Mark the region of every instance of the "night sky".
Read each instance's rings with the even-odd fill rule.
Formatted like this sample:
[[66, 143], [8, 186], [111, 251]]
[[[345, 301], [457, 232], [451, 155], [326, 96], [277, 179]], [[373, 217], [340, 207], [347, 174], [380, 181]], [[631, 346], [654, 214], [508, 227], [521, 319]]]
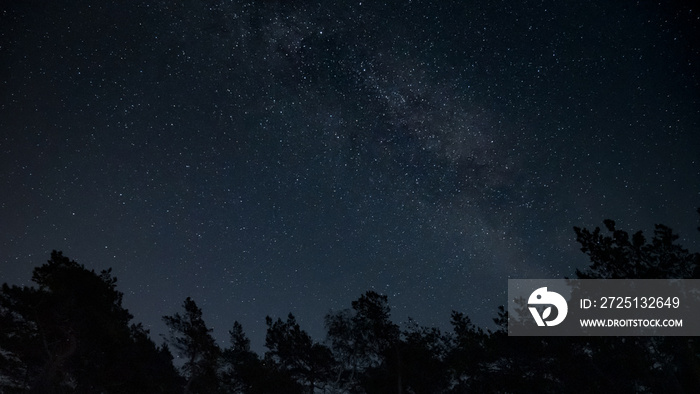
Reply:
[[31, 270], [46, 261], [52, 248], [96, 271], [112, 267], [126, 306], [160, 343], [165, 328], [160, 316], [181, 312], [183, 299], [192, 296], [223, 347], [234, 320], [239, 320], [257, 352], [263, 350], [266, 316], [285, 317], [290, 311], [315, 339], [324, 340], [323, 315], [345, 307], [370, 288], [387, 295], [397, 324], [412, 316], [419, 324], [449, 329], [450, 310], [464, 311], [481, 327], [491, 327], [499, 305], [506, 304], [507, 278], [561, 278], [588, 264], [571, 228], [601, 226], [604, 218], [614, 219], [620, 228], [652, 234], [654, 223], [665, 223], [681, 234], [681, 244], [695, 251], [700, 249], [697, 208], [700, 202], [700, 9], [647, 1], [292, 1], [4, 1], [0, 7], [0, 282], [30, 285]]

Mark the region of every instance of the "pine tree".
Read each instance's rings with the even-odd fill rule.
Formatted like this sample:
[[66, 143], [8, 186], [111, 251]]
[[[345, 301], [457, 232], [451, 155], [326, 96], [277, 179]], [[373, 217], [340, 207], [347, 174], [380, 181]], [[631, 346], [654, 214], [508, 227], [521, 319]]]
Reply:
[[172, 316], [164, 316], [163, 320], [170, 329], [170, 336], [169, 341], [177, 351], [179, 355], [186, 360], [182, 368], [186, 381], [184, 393], [215, 393], [219, 391], [218, 367], [220, 351], [211, 334], [212, 330], [207, 327], [203, 319], [201, 310], [192, 299], [188, 297], [183, 304], [185, 311], [184, 316], [177, 313]]

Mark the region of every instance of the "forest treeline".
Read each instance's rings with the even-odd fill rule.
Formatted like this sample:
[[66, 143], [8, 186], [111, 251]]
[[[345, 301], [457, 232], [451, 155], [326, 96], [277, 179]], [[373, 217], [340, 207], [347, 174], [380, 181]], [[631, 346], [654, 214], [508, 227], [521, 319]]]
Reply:
[[[157, 346], [141, 324], [131, 322], [133, 317], [122, 305], [122, 293], [116, 289], [116, 280], [108, 269], [97, 274], [54, 250], [49, 261], [33, 270], [34, 287], [3, 285], [0, 297], [0, 393], [456, 393], [479, 392], [652, 392], [700, 392], [700, 341], [693, 337], [507, 337], [508, 314], [502, 306], [495, 313], [496, 331], [484, 330], [474, 325], [464, 312], [452, 311], [449, 331], [408, 322], [403, 330], [391, 320], [387, 297], [369, 290], [346, 309], [325, 315], [326, 338], [319, 343], [300, 327], [292, 313], [284, 319], [267, 318], [266, 351], [261, 357], [253, 351], [241, 325], [236, 321], [229, 332], [231, 341], [225, 349], [218, 346], [195, 301], [187, 297], [180, 312], [163, 317], [172, 334], [163, 345]], [[657, 225], [653, 237], [648, 241], [640, 231], [630, 236], [607, 219], [604, 230], [574, 229], [582, 251], [590, 257], [590, 266], [574, 273], [579, 278], [700, 278], [700, 253], [692, 253], [677, 244], [678, 236], [667, 226]], [[177, 369], [173, 363], [173, 352], [185, 362]]]

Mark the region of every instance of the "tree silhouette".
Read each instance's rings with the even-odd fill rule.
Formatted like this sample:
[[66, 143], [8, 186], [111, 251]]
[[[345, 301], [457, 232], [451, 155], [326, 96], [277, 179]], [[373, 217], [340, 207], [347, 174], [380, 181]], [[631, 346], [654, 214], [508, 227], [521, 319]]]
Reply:
[[260, 359], [257, 354], [250, 350], [250, 342], [244, 333], [241, 324], [235, 321], [230, 333], [231, 347], [224, 350], [222, 354], [223, 370], [221, 377], [224, 391], [228, 393], [267, 394], [277, 393], [281, 391], [292, 393], [301, 393], [302, 387], [285, 371], [280, 371], [279, 366], [271, 362], [265, 362]]
[[[649, 387], [654, 391], [695, 392], [700, 385], [700, 347], [697, 340], [679, 337], [638, 337], [616, 338], [593, 338], [584, 345], [591, 362], [602, 379], [613, 382], [623, 389], [633, 389], [637, 387]], [[675, 242], [680, 237], [665, 225], [656, 224], [653, 238], [648, 242], [641, 231], [636, 232], [631, 238], [627, 232], [617, 229], [613, 220], [605, 220], [604, 224], [609, 233], [604, 235], [598, 227], [591, 231], [574, 227], [582, 251], [590, 257], [592, 265], [583, 271], [577, 270], [576, 275], [581, 279], [700, 279], [700, 253], [692, 253]]]
[[582, 245], [581, 250], [589, 256], [592, 264], [585, 271], [576, 270], [576, 276], [581, 279], [700, 279], [700, 253], [690, 253], [680, 245], [675, 244], [679, 236], [668, 227], [660, 224], [656, 225], [651, 243], [647, 243], [642, 231], [638, 231], [630, 238], [627, 232], [616, 229], [614, 220], [605, 220], [604, 225], [612, 235], [602, 235], [599, 226], [593, 231], [574, 227], [577, 237], [577, 241]]
[[450, 373], [447, 362], [449, 353], [452, 345], [451, 337], [442, 333], [438, 328], [421, 327], [410, 318], [407, 327], [402, 333], [402, 339], [399, 344], [399, 350], [397, 354], [395, 370], [399, 371], [398, 375], [401, 379], [401, 391], [419, 393], [445, 393], [450, 384]]
[[[400, 331], [397, 325], [390, 320], [390, 310], [387, 297], [372, 291], [368, 291], [357, 300], [352, 302], [352, 309], [329, 314], [325, 318], [327, 337], [339, 366], [336, 379], [338, 383], [346, 384], [348, 390], [353, 391], [363, 390], [372, 391], [372, 387], [386, 386], [393, 387], [401, 386], [400, 376], [396, 376], [396, 371], [389, 371], [390, 366], [389, 357], [395, 357], [392, 353], [398, 351], [397, 345], [399, 341]], [[397, 381], [391, 381], [392, 373]]]
[[459, 312], [453, 311], [451, 317], [451, 324], [453, 328], [449, 350], [447, 357], [447, 363], [451, 368], [455, 383], [455, 391], [473, 390], [484, 387], [483, 382], [487, 376], [484, 365], [487, 355], [486, 347], [487, 343], [487, 334], [481, 329], [475, 326], [467, 316]]
[[[177, 379], [165, 349], [156, 347], [139, 325], [128, 326], [132, 316], [122, 306], [122, 293], [116, 291], [116, 280], [108, 270], [98, 274], [63, 256], [61, 252], [53, 251], [48, 262], [34, 270], [32, 279], [40, 288], [22, 287], [3, 285], [0, 300], [0, 347], [3, 351], [0, 365], [7, 380], [0, 383], [5, 392], [57, 393], [83, 393], [170, 392]], [[138, 360], [149, 360], [150, 365], [144, 365]]]
[[217, 375], [220, 351], [211, 334], [212, 330], [207, 327], [202, 317], [202, 311], [189, 296], [183, 303], [185, 311], [184, 316], [177, 313], [172, 316], [164, 316], [163, 320], [171, 331], [169, 341], [186, 361], [182, 368], [187, 381], [184, 388], [184, 393], [214, 393], [219, 391], [218, 384], [219, 380]]
[[315, 343], [307, 333], [301, 329], [294, 316], [290, 313], [285, 321], [278, 319], [274, 322], [271, 317], [266, 317], [266, 323], [268, 327], [265, 343], [268, 350], [265, 354], [265, 360], [276, 366], [280, 370], [289, 375], [309, 393], [314, 393], [317, 388], [322, 388], [329, 379], [333, 365], [333, 358], [330, 350], [321, 344]]
[[[523, 390], [537, 392], [593, 392], [608, 391], [631, 392], [696, 392], [700, 384], [700, 348], [696, 340], [679, 337], [507, 337], [507, 312], [501, 307], [496, 321], [499, 330], [486, 334], [480, 333], [463, 314], [453, 312], [454, 343], [447, 363], [454, 372], [452, 392], [515, 392]], [[653, 239], [647, 240], [641, 231], [631, 235], [616, 228], [614, 221], [604, 220], [606, 233], [599, 228], [592, 230], [574, 228], [581, 250], [589, 256], [591, 263], [589, 267], [575, 272], [579, 279], [628, 279], [698, 278], [700, 254], [691, 252], [677, 244], [678, 236], [667, 226], [656, 224]]]
[[223, 368], [221, 379], [226, 392], [232, 392], [247, 393], [252, 392], [257, 377], [262, 367], [256, 354], [250, 350], [250, 341], [245, 334], [240, 323], [237, 320], [229, 332], [231, 345], [222, 352]]
[[[166, 344], [157, 347], [141, 324], [131, 324], [132, 317], [122, 305], [123, 294], [115, 289], [117, 281], [108, 269], [98, 274], [54, 251], [48, 263], [34, 269], [32, 279], [38, 287], [2, 286], [0, 293], [0, 393], [240, 393], [253, 394], [334, 392], [343, 393], [375, 393], [562, 392], [696, 392], [700, 384], [700, 343], [693, 338], [675, 337], [507, 337], [508, 312], [500, 306], [495, 319], [496, 331], [485, 331], [473, 324], [466, 314], [453, 311], [451, 318], [452, 331], [444, 333], [437, 328], [423, 327], [410, 320], [403, 331], [391, 319], [388, 297], [370, 290], [351, 303], [352, 307], [325, 315], [326, 345], [315, 342], [290, 313], [285, 320], [267, 317], [266, 353], [262, 359], [250, 349], [250, 342], [238, 321], [230, 329], [230, 346], [222, 351], [216, 344], [197, 304], [189, 297], [183, 303], [184, 312], [162, 317], [171, 332], [167, 341], [184, 361], [180, 376], [172, 363], [173, 358]], [[617, 228], [612, 220], [605, 220], [605, 230], [574, 228], [581, 250], [591, 258], [590, 266], [575, 272], [578, 279], [629, 278], [699, 278], [700, 257], [677, 244], [678, 236], [668, 226], [656, 225], [653, 237], [648, 241], [640, 231], [631, 235]]]

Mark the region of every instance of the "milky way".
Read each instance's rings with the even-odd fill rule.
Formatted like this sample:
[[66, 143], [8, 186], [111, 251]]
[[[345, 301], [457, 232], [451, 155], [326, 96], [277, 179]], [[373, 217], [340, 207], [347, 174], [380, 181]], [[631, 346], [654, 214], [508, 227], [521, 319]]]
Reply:
[[164, 331], [160, 316], [176, 312], [187, 295], [198, 303], [221, 342], [235, 319], [240, 321], [258, 351], [262, 349], [265, 315], [284, 316], [291, 311], [315, 338], [323, 340], [322, 316], [331, 309], [344, 308], [368, 289], [388, 294], [397, 323], [413, 316], [420, 324], [448, 327], [450, 310], [464, 311], [485, 328], [505, 298], [507, 278], [567, 277], [587, 263], [574, 240], [573, 226], [593, 227], [612, 217], [622, 229], [652, 231], [654, 223], [664, 223], [680, 232], [685, 246], [698, 246], [695, 209], [700, 203], [698, 11], [647, 4], [527, 2], [404, 2], [327, 4], [308, 2], [128, 2], [55, 2], [20, 2], [1, 6], [0, 172], [0, 277], [6, 282], [28, 285], [32, 267], [44, 262], [53, 248], [94, 269], [113, 267], [127, 308], [156, 335]]

